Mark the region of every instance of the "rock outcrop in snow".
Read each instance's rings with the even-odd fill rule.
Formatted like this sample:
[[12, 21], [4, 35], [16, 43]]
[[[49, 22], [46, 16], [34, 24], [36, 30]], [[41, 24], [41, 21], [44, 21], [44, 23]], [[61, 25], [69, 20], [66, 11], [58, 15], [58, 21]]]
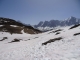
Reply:
[[16, 33], [17, 34], [22, 34], [22, 32], [20, 31], [24, 30], [24, 33], [34, 34], [41, 33], [41, 31], [37, 29], [34, 29], [32, 26], [26, 25], [18, 21], [12, 20], [14, 19], [4, 18], [0, 18], [0, 31], [4, 32], [8, 32], [12, 34]]

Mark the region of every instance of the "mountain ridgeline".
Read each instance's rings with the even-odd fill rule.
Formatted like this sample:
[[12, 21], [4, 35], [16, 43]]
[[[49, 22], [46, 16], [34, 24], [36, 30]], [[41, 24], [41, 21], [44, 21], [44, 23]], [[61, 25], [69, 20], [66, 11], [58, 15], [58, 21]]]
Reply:
[[12, 19], [6, 18], [4, 18], [0, 17], [0, 31], [4, 32], [8, 32], [12, 34], [14, 34], [12, 33], [22, 34], [22, 29], [24, 33], [34, 34], [39, 33], [41, 33], [41, 31], [37, 29], [34, 29], [33, 27], [20, 22], [21, 21], [16, 21]]
[[34, 26], [34, 27], [41, 30], [40, 28], [46, 29], [47, 28], [52, 28], [60, 26], [62, 27], [63, 26], [69, 26], [73, 25], [78, 24], [80, 23], [80, 19], [76, 18], [71, 16], [71, 17], [65, 20], [54, 20], [46, 21], [42, 22], [44, 21], [38, 22], [40, 23]]

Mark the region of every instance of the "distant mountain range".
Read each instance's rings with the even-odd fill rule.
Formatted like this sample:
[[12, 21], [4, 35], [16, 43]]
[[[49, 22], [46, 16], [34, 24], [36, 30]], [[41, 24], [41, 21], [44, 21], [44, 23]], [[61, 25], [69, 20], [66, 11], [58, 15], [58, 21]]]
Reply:
[[36, 25], [34, 27], [40, 30], [49, 30], [54, 28], [55, 27], [62, 26], [60, 27], [65, 26], [69, 26], [73, 25], [78, 24], [80, 23], [80, 19], [76, 18], [72, 16], [70, 18], [63, 20], [56, 20], [44, 21], [45, 22], [41, 21]]
[[[57, 20], [43, 21], [45, 22], [41, 21], [36, 25], [35, 25], [32, 27], [31, 25], [25, 24], [19, 21], [16, 21], [12, 19], [0, 17], [0, 31], [3, 31], [13, 33], [19, 33], [20, 34], [22, 30], [26, 33], [32, 34], [41, 33], [39, 32], [44, 31], [50, 30], [56, 27], [70, 26], [72, 25], [79, 24], [80, 23], [80, 19], [78, 18], [73, 17], [71, 16], [70, 18], [63, 20]], [[33, 27], [34, 27], [34, 28], [33, 29]], [[42, 31], [40, 31], [40, 30], [41, 30]]]

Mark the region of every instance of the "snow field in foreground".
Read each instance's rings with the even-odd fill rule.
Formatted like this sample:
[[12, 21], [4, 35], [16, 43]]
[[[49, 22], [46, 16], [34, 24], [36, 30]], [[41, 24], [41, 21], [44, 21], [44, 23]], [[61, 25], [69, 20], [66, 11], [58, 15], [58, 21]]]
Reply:
[[[55, 31], [53, 30], [51, 31], [43, 33], [39, 34], [32, 35], [28, 34], [24, 34], [20, 35], [21, 34], [15, 34], [11, 35], [7, 33], [3, 33], [3, 35], [1, 31], [0, 35], [0, 39], [2, 39], [2, 37], [7, 37], [9, 38], [3, 41], [0, 41], [0, 60], [80, 60], [80, 35], [74, 36], [75, 33], [79, 33], [80, 31], [80, 27], [79, 27], [69, 30], [69, 27], [64, 27], [66, 28], [62, 28], [62, 31], [58, 31], [61, 33], [57, 35], [54, 35], [57, 33], [54, 33], [52, 31]], [[47, 45], [43, 45], [41, 44], [51, 39], [57, 38], [58, 37], [62, 37], [62, 38], [61, 40], [49, 43]], [[19, 42], [7, 43], [13, 40], [14, 38], [23, 39]], [[51, 32], [51, 33], [48, 32]], [[31, 40], [28, 40], [29, 39]]]

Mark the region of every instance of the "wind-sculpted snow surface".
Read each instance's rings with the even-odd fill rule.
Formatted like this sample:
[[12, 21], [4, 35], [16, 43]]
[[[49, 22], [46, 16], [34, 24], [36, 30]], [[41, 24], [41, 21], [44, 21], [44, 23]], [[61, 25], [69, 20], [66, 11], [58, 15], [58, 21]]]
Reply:
[[[0, 32], [0, 39], [4, 38], [2, 37], [6, 37], [8, 38], [2, 41], [0, 41], [0, 60], [80, 60], [80, 35], [76, 35], [76, 36], [73, 35], [80, 32], [80, 26], [79, 26], [74, 29], [68, 29], [71, 27], [60, 28], [64, 30], [60, 31], [59, 30], [60, 34], [56, 35], [54, 35], [58, 32], [53, 32], [51, 31], [56, 31], [56, 30], [49, 31], [44, 33], [36, 34], [32, 35], [28, 34], [23, 34], [25, 33], [21, 34], [12, 34], [12, 35], [8, 33]], [[50, 40], [50, 39], [59, 38], [57, 37], [62, 37], [62, 39], [60, 40], [49, 43], [46, 45], [42, 45], [42, 43], [43, 43]], [[13, 39], [21, 39], [20, 42], [8, 43], [9, 42], [13, 41]], [[53, 33], [49, 33], [51, 32], [52, 32]]]

